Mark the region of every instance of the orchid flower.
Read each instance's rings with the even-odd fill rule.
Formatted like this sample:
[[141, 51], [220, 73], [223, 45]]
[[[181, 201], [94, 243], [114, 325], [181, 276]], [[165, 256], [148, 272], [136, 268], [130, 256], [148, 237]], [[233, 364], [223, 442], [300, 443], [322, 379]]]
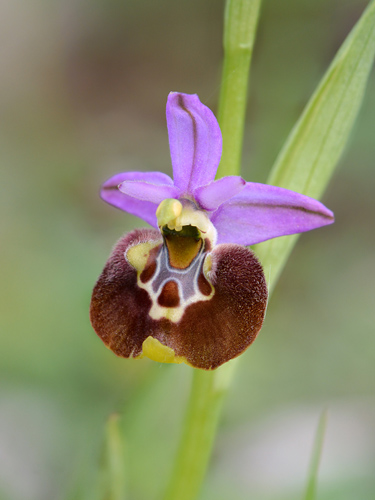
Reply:
[[162, 172], [123, 172], [112, 177], [103, 185], [101, 196], [106, 202], [143, 219], [156, 229], [137, 229], [126, 235], [117, 243], [93, 291], [90, 314], [93, 327], [106, 345], [119, 356], [139, 358], [146, 357], [162, 362], [186, 363], [196, 368], [213, 369], [242, 353], [254, 340], [262, 326], [267, 303], [267, 287], [262, 267], [248, 246], [276, 237], [304, 232], [333, 222], [333, 213], [317, 200], [282, 188], [257, 183], [245, 182], [240, 176], [230, 176], [214, 180], [221, 156], [222, 138], [218, 123], [212, 112], [201, 103], [197, 95], [170, 93], [167, 103], [166, 113], [174, 181]]

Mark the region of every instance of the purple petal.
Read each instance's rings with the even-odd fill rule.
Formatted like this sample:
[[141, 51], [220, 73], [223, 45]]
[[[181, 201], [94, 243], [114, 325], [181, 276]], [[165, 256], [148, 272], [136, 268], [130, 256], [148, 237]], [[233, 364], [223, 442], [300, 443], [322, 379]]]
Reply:
[[179, 189], [172, 185], [162, 185], [152, 184], [148, 182], [142, 181], [129, 181], [127, 180], [119, 185], [118, 189], [124, 194], [140, 200], [147, 201], [154, 203], [158, 205], [162, 201], [167, 198], [178, 198], [180, 193]]
[[194, 193], [194, 197], [199, 204], [204, 210], [213, 211], [217, 209], [220, 205], [236, 195], [243, 189], [246, 184], [245, 180], [238, 176], [227, 176], [214, 181], [207, 185], [196, 189]]
[[211, 110], [202, 104], [197, 95], [192, 95], [177, 93], [170, 93], [168, 97], [166, 113], [172, 165], [175, 185], [185, 194], [192, 194], [196, 188], [207, 184], [214, 179], [220, 160], [222, 148], [222, 141], [220, 129], [216, 119]]
[[332, 223], [334, 219], [333, 213], [322, 204], [316, 200], [283, 188], [255, 183], [247, 183], [242, 191], [224, 204], [214, 213], [211, 219], [218, 232], [218, 243], [231, 242], [246, 245], [252, 245], [275, 237], [304, 232], [313, 229]]
[[118, 208], [141, 218], [154, 227], [158, 227], [155, 213], [158, 205], [157, 203], [148, 201], [140, 200], [122, 193], [117, 187], [125, 181], [141, 181], [161, 185], [168, 185], [173, 186], [173, 181], [166, 174], [158, 172], [123, 172], [112, 177], [103, 184], [100, 195], [104, 201]]

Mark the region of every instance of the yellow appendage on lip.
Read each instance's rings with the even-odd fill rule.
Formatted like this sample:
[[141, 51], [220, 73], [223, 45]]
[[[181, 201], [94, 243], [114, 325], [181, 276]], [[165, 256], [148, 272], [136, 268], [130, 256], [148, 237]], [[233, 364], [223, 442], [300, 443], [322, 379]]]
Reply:
[[150, 336], [143, 341], [142, 347], [142, 354], [137, 358], [140, 359], [146, 357], [154, 361], [165, 363], [174, 363], [179, 364], [186, 361], [184, 357], [179, 356], [175, 356], [173, 349], [163, 345], [156, 339]]
[[143, 271], [147, 263], [149, 256], [150, 251], [161, 243], [160, 241], [151, 241], [153, 242], [140, 243], [133, 246], [128, 249], [125, 256], [128, 262], [139, 272]]

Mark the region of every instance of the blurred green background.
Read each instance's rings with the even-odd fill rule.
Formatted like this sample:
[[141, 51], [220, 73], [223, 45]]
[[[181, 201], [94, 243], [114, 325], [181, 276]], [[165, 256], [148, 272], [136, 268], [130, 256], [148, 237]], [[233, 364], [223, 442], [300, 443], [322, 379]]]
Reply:
[[[223, 1], [210, 0], [127, 0], [1, 1], [0, 6], [0, 205], [2, 209], [0, 224], [0, 500], [95, 499], [104, 423], [111, 412], [121, 411], [126, 432], [129, 500], [152, 500], [159, 497], [171, 465], [191, 374], [189, 367], [118, 359], [103, 346], [90, 327], [88, 313], [91, 290], [114, 243], [122, 234], [144, 223], [103, 203], [97, 194], [101, 183], [116, 172], [127, 170], [161, 170], [171, 174], [164, 106], [169, 90], [195, 93], [215, 111], [219, 95]], [[321, 411], [328, 407], [329, 417], [317, 498], [324, 500], [375, 499], [375, 380], [374, 233], [375, 79], [372, 73], [363, 106], [344, 158], [323, 200], [336, 214], [336, 224], [302, 236], [285, 270], [269, 306], [265, 325], [256, 343], [244, 354], [226, 406], [202, 500], [297, 499], [302, 497], [316, 425]], [[368, 3], [361, 0], [264, 0], [251, 74], [251, 86], [244, 145], [243, 176], [248, 180], [263, 182], [284, 140], [343, 40]]]

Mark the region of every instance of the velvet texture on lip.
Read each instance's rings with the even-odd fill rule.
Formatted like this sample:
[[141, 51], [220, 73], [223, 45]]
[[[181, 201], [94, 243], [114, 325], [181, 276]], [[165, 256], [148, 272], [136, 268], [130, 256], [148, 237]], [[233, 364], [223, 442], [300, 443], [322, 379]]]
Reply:
[[167, 104], [167, 121], [174, 180], [160, 172], [126, 172], [115, 175], [103, 184], [101, 195], [106, 202], [143, 219], [156, 229], [136, 230], [123, 237], [116, 245], [93, 291], [90, 313], [92, 325], [103, 342], [119, 356], [139, 358], [146, 357], [163, 362], [186, 363], [196, 368], [213, 369], [243, 352], [254, 340], [262, 325], [267, 303], [267, 288], [262, 268], [253, 253], [245, 247], [274, 237], [307, 231], [333, 222], [333, 213], [316, 200], [282, 188], [244, 181], [241, 177], [231, 176], [214, 180], [221, 155], [221, 132], [214, 114], [194, 95], [170, 93]]

